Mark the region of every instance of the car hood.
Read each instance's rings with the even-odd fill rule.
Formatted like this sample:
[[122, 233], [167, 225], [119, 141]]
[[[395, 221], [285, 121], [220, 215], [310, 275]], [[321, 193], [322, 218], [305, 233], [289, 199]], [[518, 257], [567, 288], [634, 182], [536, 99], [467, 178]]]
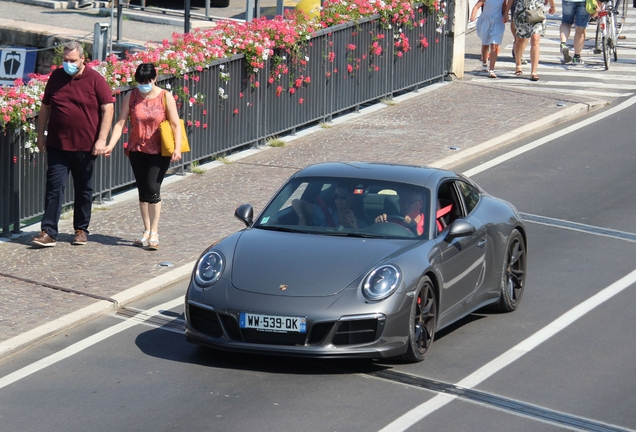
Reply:
[[243, 232], [235, 246], [232, 268], [232, 285], [240, 290], [262, 294], [295, 297], [314, 297], [334, 295], [344, 289], [376, 263], [414, 242], [407, 240], [368, 239], [359, 238], [269, 231], [260, 229], [250, 229]]

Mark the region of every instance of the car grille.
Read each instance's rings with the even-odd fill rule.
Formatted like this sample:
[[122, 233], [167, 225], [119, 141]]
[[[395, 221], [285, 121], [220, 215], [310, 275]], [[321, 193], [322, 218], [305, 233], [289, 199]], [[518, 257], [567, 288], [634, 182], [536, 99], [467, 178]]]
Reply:
[[335, 346], [369, 343], [374, 341], [378, 338], [379, 320], [374, 318], [372, 319], [356, 320], [341, 322], [335, 335], [332, 341]]
[[295, 332], [281, 333], [260, 331], [253, 329], [241, 329], [235, 316], [220, 313], [188, 303], [190, 323], [196, 331], [214, 338], [226, 337], [231, 340], [250, 343], [293, 346], [304, 345], [319, 345], [324, 343], [329, 334], [336, 328], [335, 333], [331, 342], [336, 346], [343, 346], [370, 343], [376, 340], [381, 334], [385, 318], [350, 319], [346, 321], [317, 323], [310, 326], [308, 333], [301, 333]]
[[198, 307], [188, 303], [188, 309], [191, 326], [198, 332], [217, 338], [223, 336], [223, 331], [218, 316], [214, 311]]

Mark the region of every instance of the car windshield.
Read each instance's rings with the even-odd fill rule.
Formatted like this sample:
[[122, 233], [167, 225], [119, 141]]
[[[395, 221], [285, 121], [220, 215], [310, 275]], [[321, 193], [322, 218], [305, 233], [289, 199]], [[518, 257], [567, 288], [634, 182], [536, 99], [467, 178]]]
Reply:
[[256, 228], [313, 234], [341, 236], [413, 239], [428, 238], [428, 221], [430, 192], [424, 188], [408, 184], [365, 179], [320, 177], [322, 178], [294, 178], [284, 185], [261, 214], [253, 226]]

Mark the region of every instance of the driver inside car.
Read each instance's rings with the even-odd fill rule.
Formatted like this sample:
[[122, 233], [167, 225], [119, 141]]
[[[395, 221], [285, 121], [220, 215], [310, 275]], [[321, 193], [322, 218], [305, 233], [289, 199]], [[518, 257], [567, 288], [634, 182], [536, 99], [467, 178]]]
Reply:
[[399, 204], [401, 217], [397, 218], [393, 216], [385, 214], [381, 214], [375, 218], [375, 223], [381, 223], [390, 222], [399, 224], [409, 229], [418, 235], [422, 235], [424, 231], [424, 224], [425, 216], [422, 212], [423, 201], [423, 197], [421, 193], [414, 191], [405, 191], [399, 195]]

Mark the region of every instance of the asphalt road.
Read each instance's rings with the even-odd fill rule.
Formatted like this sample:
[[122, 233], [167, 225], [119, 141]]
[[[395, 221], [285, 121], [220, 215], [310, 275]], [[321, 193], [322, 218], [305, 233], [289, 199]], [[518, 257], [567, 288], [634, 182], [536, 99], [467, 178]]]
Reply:
[[[636, 164], [631, 123], [636, 111], [633, 105], [596, 123], [587, 124], [602, 112], [545, 134], [564, 134], [553, 140], [537, 137], [504, 150], [518, 152], [513, 157], [485, 170], [483, 165], [504, 156], [503, 150], [461, 168], [492, 194], [511, 201], [528, 219], [529, 245], [528, 285], [520, 308], [512, 314], [476, 313], [439, 333], [427, 361], [417, 364], [362, 361], [323, 361], [218, 353], [186, 343], [182, 333], [182, 301], [185, 285], [179, 285], [132, 305], [129, 315], [155, 308], [156, 317], [141, 325], [154, 311], [131, 317], [106, 316], [76, 328], [0, 363], [0, 429], [10, 431], [65, 430], [69, 431], [210, 430], [340, 431], [401, 430], [480, 431], [636, 430], [634, 382], [636, 375], [636, 317], [632, 312], [636, 304], [634, 277], [621, 285], [621, 279], [636, 269], [636, 228], [633, 222], [636, 198], [632, 168]], [[530, 144], [546, 143], [522, 153]], [[597, 294], [608, 294], [600, 301]]]

